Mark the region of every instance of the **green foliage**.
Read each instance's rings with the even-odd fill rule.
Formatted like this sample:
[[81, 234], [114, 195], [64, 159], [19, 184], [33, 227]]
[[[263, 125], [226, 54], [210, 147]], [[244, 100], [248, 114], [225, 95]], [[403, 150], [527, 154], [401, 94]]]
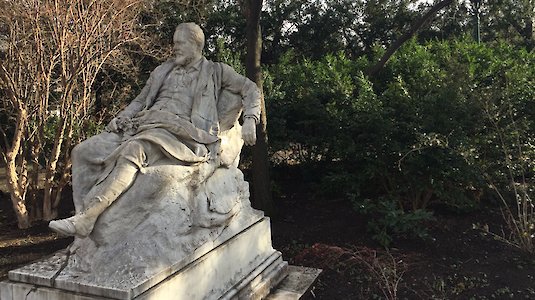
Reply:
[[[533, 175], [535, 157], [533, 129], [535, 92], [534, 54], [503, 43], [491, 47], [462, 40], [446, 42], [433, 41], [423, 45], [412, 40], [396, 53], [379, 76], [370, 80], [362, 72], [369, 63], [365, 59], [351, 60], [343, 53], [329, 54], [315, 60], [301, 58], [291, 51], [281, 57], [280, 63], [268, 69], [265, 88], [268, 108], [270, 140], [273, 152], [293, 153], [292, 160], [305, 164], [321, 162], [327, 166], [320, 190], [331, 197], [352, 197], [363, 213], [374, 215], [370, 228], [380, 242], [387, 245], [397, 233], [420, 235], [419, 224], [430, 216], [423, 211], [438, 205], [457, 211], [473, 210], [478, 207], [479, 200], [488, 190], [488, 175], [506, 187], [509, 181], [505, 172], [514, 165], [514, 177]], [[364, 199], [379, 199], [373, 202]], [[504, 160], [504, 152], [509, 158]]]
[[351, 75], [356, 67], [353, 63], [342, 54], [328, 55], [318, 61], [297, 58], [291, 51], [282, 57], [281, 63], [267, 70], [266, 94], [268, 113], [273, 112], [270, 116], [269, 130], [275, 151], [285, 148], [289, 143], [300, 146], [304, 151], [298, 154], [300, 160], [308, 162], [327, 159], [332, 159], [335, 151], [332, 145], [339, 142], [340, 135], [331, 135], [331, 133], [340, 131], [340, 122], [346, 120], [339, 115], [348, 113], [336, 107], [340, 105], [352, 105], [353, 99], [354, 84]]
[[[276, 64], [285, 53], [292, 50], [307, 58], [318, 60], [330, 53], [341, 51], [353, 59], [363, 55], [370, 57], [376, 47], [387, 47], [408, 30], [412, 23], [423, 16], [433, 3], [429, 1], [401, 0], [392, 1], [380, 0], [367, 1], [359, 0], [265, 0], [261, 21], [264, 48], [262, 59], [265, 64]], [[155, 2], [152, 14], [148, 13], [143, 22], [150, 24], [159, 24], [148, 28], [161, 36], [163, 40], [169, 41], [168, 35], [180, 21], [195, 21], [200, 23], [207, 33], [207, 52], [210, 57], [218, 39], [223, 38], [232, 52], [244, 52], [246, 23], [238, 1], [202, 0], [192, 4], [166, 0]], [[483, 0], [481, 7], [481, 33], [483, 41], [491, 43], [501, 39], [521, 47], [533, 48], [534, 43], [532, 22], [535, 17], [533, 0], [503, 0], [497, 1]], [[421, 28], [418, 38], [421, 42], [437, 40], [454, 40], [465, 36], [472, 37], [475, 26], [474, 21], [474, 11], [470, 1], [453, 1], [453, 3], [441, 10], [431, 22]]]
[[219, 39], [215, 42], [217, 46], [213, 54], [215, 57], [215, 61], [219, 62], [223, 62], [229, 65], [240, 74], [245, 74], [245, 67], [240, 58], [241, 54], [240, 52], [235, 52], [231, 51], [225, 43], [223, 39]]
[[393, 238], [404, 237], [421, 238], [425, 238], [429, 235], [426, 228], [423, 223], [432, 219], [432, 213], [426, 210], [418, 209], [413, 211], [407, 212], [399, 208], [396, 199], [385, 197], [379, 198], [374, 201], [370, 199], [359, 200], [355, 197], [353, 197], [354, 208], [359, 212], [369, 217], [368, 225], [368, 229], [372, 234], [373, 239], [380, 243], [382, 246], [387, 247], [392, 243]]

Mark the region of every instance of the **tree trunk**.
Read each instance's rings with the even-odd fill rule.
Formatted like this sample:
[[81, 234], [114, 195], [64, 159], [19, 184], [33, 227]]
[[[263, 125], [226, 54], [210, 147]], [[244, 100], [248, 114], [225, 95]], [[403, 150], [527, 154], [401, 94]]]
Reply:
[[27, 210], [25, 200], [23, 188], [18, 183], [18, 179], [19, 175], [17, 174], [16, 165], [14, 160], [10, 161], [8, 157], [6, 168], [7, 182], [13, 209], [17, 218], [18, 224], [18, 228], [23, 229], [30, 227], [30, 217]]
[[57, 165], [60, 156], [63, 143], [63, 139], [65, 135], [65, 131], [67, 126], [67, 121], [64, 116], [61, 121], [61, 125], [58, 129], [55, 136], [54, 145], [52, 150], [51, 157], [47, 164], [45, 174], [44, 190], [43, 207], [43, 218], [45, 221], [49, 221], [57, 217], [57, 212], [52, 205], [53, 197], [54, 181], [54, 177], [57, 172]]
[[[42, 218], [42, 214], [41, 207], [38, 200], [39, 196], [39, 175], [40, 167], [38, 161], [35, 159], [33, 159], [28, 162], [29, 165], [28, 170], [29, 175], [28, 176], [29, 184], [26, 199], [26, 205], [30, 215], [30, 219], [33, 221], [39, 220]], [[37, 153], [35, 145], [36, 145], [34, 140], [32, 143], [32, 148], [31, 152], [32, 158], [38, 158], [39, 156]]]
[[7, 183], [13, 208], [17, 218], [19, 228], [24, 229], [30, 227], [30, 220], [25, 201], [27, 175], [25, 168], [28, 166], [25, 164], [21, 165], [19, 170], [17, 170], [17, 157], [21, 149], [22, 137], [24, 134], [28, 116], [26, 109], [24, 109], [21, 103], [15, 101], [19, 112], [15, 129], [15, 132], [12, 144], [9, 150], [5, 153], [6, 163], [6, 171]]
[[261, 116], [259, 125], [257, 127], [257, 140], [256, 144], [253, 148], [252, 193], [252, 203], [253, 207], [263, 210], [268, 215], [273, 215], [274, 211], [271, 194], [269, 170], [270, 170], [268, 151], [267, 121], [265, 103], [262, 90], [261, 56], [262, 44], [262, 40], [260, 24], [260, 16], [262, 8], [263, 0], [244, 0], [243, 7], [247, 22], [246, 33], [247, 31], [247, 46], [246, 73], [247, 77], [256, 83], [262, 94], [261, 101]]
[[26, 208], [25, 201], [22, 197], [16, 197], [21, 195], [19, 194], [17, 195], [11, 194], [11, 198], [13, 207], [17, 218], [17, 224], [19, 229], [25, 229], [30, 227], [30, 220], [29, 216], [28, 211]]

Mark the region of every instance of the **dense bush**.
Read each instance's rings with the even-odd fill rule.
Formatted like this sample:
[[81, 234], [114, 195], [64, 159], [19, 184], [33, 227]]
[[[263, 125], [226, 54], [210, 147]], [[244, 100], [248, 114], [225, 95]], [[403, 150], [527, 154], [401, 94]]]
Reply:
[[[390, 240], [384, 235], [420, 232], [418, 224], [430, 214], [421, 214], [422, 210], [437, 205], [457, 210], [473, 209], [488, 187], [488, 178], [505, 183], [503, 175], [506, 162], [503, 146], [510, 150], [508, 156], [522, 144], [522, 154], [516, 160], [524, 165], [535, 157], [533, 150], [534, 78], [533, 64], [535, 55], [503, 44], [491, 47], [463, 41], [433, 42], [421, 45], [413, 41], [404, 46], [391, 60], [384, 71], [372, 81], [362, 74], [368, 64], [367, 60], [351, 61], [342, 54], [327, 55], [317, 60], [302, 59], [290, 52], [283, 56], [280, 63], [269, 69], [266, 86], [271, 144], [274, 152], [292, 154], [294, 161], [304, 164], [321, 162], [327, 165], [321, 190], [335, 196], [351, 197], [357, 206], [370, 215], [391, 213], [398, 221], [373, 217], [370, 227], [384, 244]], [[524, 167], [522, 172], [533, 173], [533, 168]]]

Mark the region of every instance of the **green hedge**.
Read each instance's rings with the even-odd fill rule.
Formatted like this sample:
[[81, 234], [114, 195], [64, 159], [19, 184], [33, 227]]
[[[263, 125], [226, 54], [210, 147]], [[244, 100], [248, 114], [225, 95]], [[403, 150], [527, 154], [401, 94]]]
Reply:
[[[421, 211], [438, 205], [459, 211], [474, 209], [482, 196], [487, 195], [489, 180], [508, 186], [507, 169], [514, 169], [514, 176], [532, 176], [535, 145], [533, 123], [535, 111], [535, 54], [503, 44], [489, 46], [468, 41], [436, 41], [421, 45], [412, 40], [396, 53], [378, 76], [370, 79], [363, 72], [369, 63], [365, 58], [353, 62], [341, 54], [327, 55], [316, 61], [304, 59], [291, 52], [284, 55], [280, 62], [267, 70], [265, 89], [268, 108], [270, 141], [273, 152], [293, 153], [293, 162], [305, 165], [319, 162], [325, 165], [322, 192], [352, 199], [357, 207], [368, 206], [375, 200], [374, 209], [362, 209], [378, 220], [391, 212], [412, 222], [401, 233], [395, 221], [369, 225], [374, 232], [384, 235], [420, 232], [418, 226], [423, 221]], [[390, 239], [381, 238], [385, 245]]]

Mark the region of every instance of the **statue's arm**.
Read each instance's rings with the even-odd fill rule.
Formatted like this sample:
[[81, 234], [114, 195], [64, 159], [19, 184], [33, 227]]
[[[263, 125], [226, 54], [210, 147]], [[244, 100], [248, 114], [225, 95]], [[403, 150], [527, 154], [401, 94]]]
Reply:
[[246, 77], [239, 74], [231, 67], [225, 64], [221, 63], [221, 88], [237, 94], [241, 95], [242, 100], [244, 120], [242, 128], [242, 137], [246, 145], [254, 145], [256, 142], [256, 125], [259, 124], [261, 109], [261, 95], [257, 85]]
[[251, 118], [255, 119], [255, 124], [258, 124], [260, 119], [261, 105], [260, 91], [255, 83], [246, 77], [239, 74], [231, 67], [225, 64], [221, 63], [221, 68], [222, 72], [221, 77], [221, 87], [241, 96], [242, 97], [243, 111], [244, 119]]

